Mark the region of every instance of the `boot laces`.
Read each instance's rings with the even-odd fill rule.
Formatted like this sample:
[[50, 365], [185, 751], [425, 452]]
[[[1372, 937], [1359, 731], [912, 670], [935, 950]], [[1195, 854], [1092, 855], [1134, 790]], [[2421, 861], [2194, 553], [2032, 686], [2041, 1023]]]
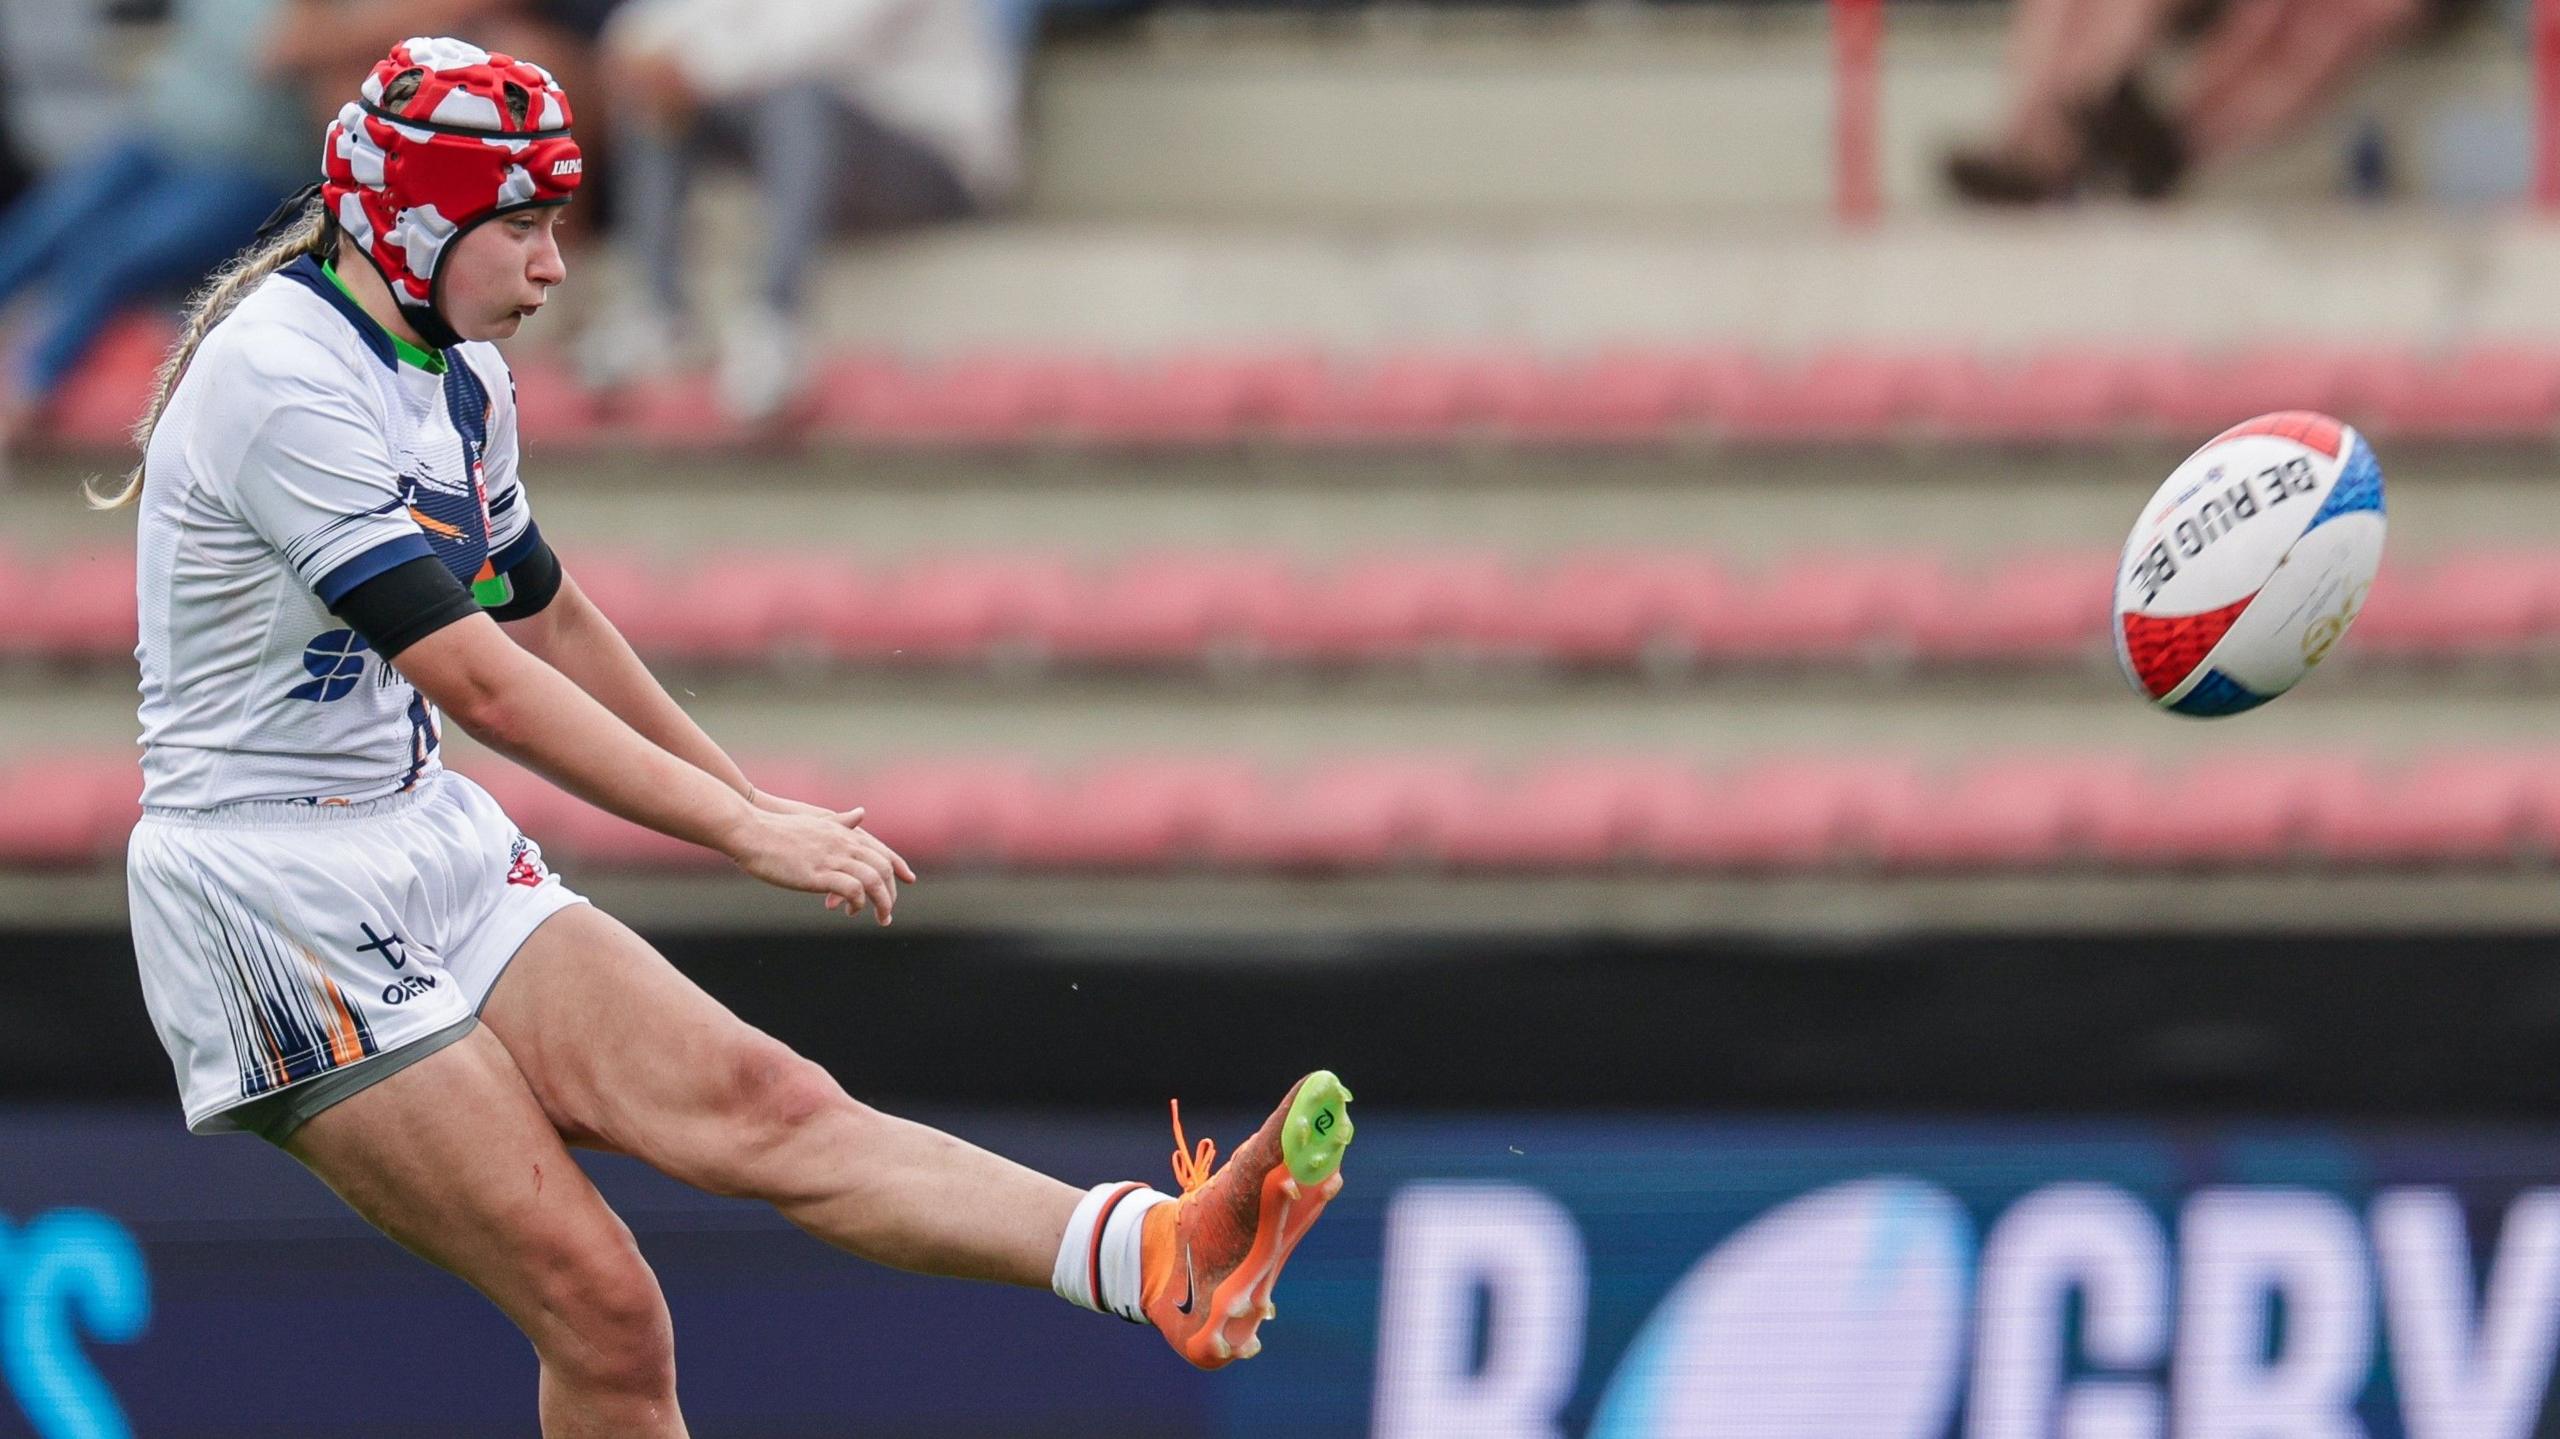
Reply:
[[1214, 1141], [1205, 1137], [1192, 1149], [1184, 1132], [1179, 1111], [1179, 1101], [1175, 1098], [1170, 1104], [1176, 1147], [1171, 1156], [1172, 1166], [1182, 1193], [1188, 1195], [1205, 1185], [1210, 1178], [1217, 1152]]

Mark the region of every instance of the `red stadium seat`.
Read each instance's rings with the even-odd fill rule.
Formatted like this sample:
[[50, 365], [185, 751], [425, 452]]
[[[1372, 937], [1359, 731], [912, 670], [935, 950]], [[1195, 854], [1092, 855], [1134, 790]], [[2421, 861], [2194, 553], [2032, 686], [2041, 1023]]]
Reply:
[[2057, 349], [2033, 353], [2014, 363], [1984, 363], [1962, 356], [1944, 363], [1929, 392], [1928, 427], [1946, 438], [1976, 441], [2053, 444], [2098, 442], [2111, 438], [2128, 425], [2140, 396], [2134, 371], [2119, 354], [2109, 351]]
[[1500, 397], [1499, 427], [1512, 440], [1535, 443], [1656, 443], [1672, 438], [1725, 410], [1752, 373], [1749, 362], [1740, 352], [1692, 350], [1619, 351], [1538, 366]]
[[38, 656], [46, 652], [36, 608], [41, 595], [41, 576], [35, 564], [10, 546], [0, 544], [0, 661]]
[[2290, 861], [2304, 848], [2322, 788], [2353, 780], [2353, 762], [2342, 758], [2273, 754], [2219, 755], [2147, 785], [2144, 801], [2100, 818], [2095, 843], [2101, 858], [2112, 863], [2147, 866], [2273, 865]]
[[1887, 863], [1918, 868], [1973, 868], [2065, 865], [2086, 855], [2103, 826], [2143, 802], [2141, 774], [2132, 762], [2100, 756], [2021, 755], [1969, 763], [1883, 818], [1877, 848]]
[[2441, 553], [2429, 561], [2404, 561], [2387, 556], [2374, 587], [2346, 642], [2355, 650], [2450, 657], [2485, 654], [2523, 654], [2560, 636], [2560, 552], [2486, 548]]
[[925, 661], [980, 658], [1007, 644], [1037, 648], [1075, 601], [1077, 578], [1067, 562], [1055, 556], [989, 553], [921, 559], [877, 578], [863, 604], [829, 612], [825, 640], [833, 654], [869, 660]]
[[668, 654], [694, 660], [735, 664], [763, 662], [793, 652], [816, 652], [830, 628], [857, 613], [870, 596], [864, 578], [848, 562], [828, 552], [729, 551], [709, 555], [678, 570], [667, 589], [658, 619], [661, 646]]
[[683, 573], [683, 562], [619, 550], [588, 551], [574, 547], [562, 557], [563, 569], [645, 657], [680, 652], [686, 619], [681, 615], [676, 578]]
[[2546, 347], [2494, 346], [2469, 350], [2439, 359], [2412, 360], [2369, 413], [2372, 427], [2394, 438], [2547, 441], [2560, 426], [2560, 351]]
[[734, 451], [751, 447], [764, 436], [758, 427], [733, 418], [721, 404], [711, 380], [705, 375], [689, 373], [636, 379], [605, 396], [602, 423], [609, 427], [610, 440], [657, 450], [694, 454]]
[[1184, 355], [1157, 361], [1135, 363], [1093, 362], [1070, 371], [1063, 381], [1060, 424], [1068, 441], [1104, 445], [1191, 445], [1229, 443], [1239, 440], [1259, 376], [1252, 361], [1231, 357]]
[[1583, 757], [1544, 762], [1513, 778], [1494, 779], [1477, 788], [1451, 818], [1437, 846], [1441, 859], [1460, 868], [1600, 868], [1657, 853], [1656, 838], [1702, 803], [1699, 775], [1683, 761], [1645, 757]]
[[2175, 436], [2192, 436], [2198, 444], [2232, 425], [2257, 415], [2286, 410], [2310, 410], [2345, 416], [2360, 414], [2389, 395], [2407, 372], [2405, 355], [2316, 341], [2272, 344], [2223, 356], [2152, 358], [2135, 367], [2141, 412]]
[[1390, 355], [1371, 362], [1302, 368], [1283, 375], [1271, 399], [1271, 425], [1278, 437], [1293, 442], [1339, 444], [1445, 442], [1471, 427], [1489, 424], [1508, 408], [1509, 398], [1536, 384], [1536, 363], [1520, 355], [1420, 352]]
[[134, 315], [112, 322], [101, 334], [94, 348], [51, 398], [44, 421], [44, 434], [59, 444], [85, 449], [132, 452], [131, 430], [147, 406], [155, 384], [157, 371], [176, 335], [175, 327], [163, 317]]
[[1738, 583], [1716, 559], [1702, 552], [1631, 548], [1574, 550], [1513, 587], [1509, 614], [1498, 625], [1499, 640], [1510, 647], [1561, 663], [1587, 665], [1631, 663], [1655, 648], [1685, 650], [1700, 632], [1713, 633], [1745, 603]]
[[1467, 762], [1447, 757], [1356, 758], [1318, 763], [1305, 773], [1273, 784], [1280, 801], [1232, 816], [1211, 836], [1210, 853], [1229, 864], [1329, 870], [1382, 868], [1408, 858], [1436, 853], [1442, 838], [1476, 802], [1477, 778]]
[[35, 605], [23, 630], [34, 652], [57, 658], [105, 658], [131, 655], [138, 641], [138, 613], [134, 556], [130, 551], [97, 550], [63, 557], [40, 567], [30, 577]]
[[1893, 652], [1908, 646], [1910, 633], [1945, 582], [1935, 556], [1887, 552], [1806, 554], [1788, 558], [1757, 582], [1738, 587], [1735, 605], [1719, 614], [1702, 617], [1685, 638], [1704, 657], [1761, 661], [1840, 661]]
[[516, 388], [520, 453], [529, 464], [550, 452], [590, 450], [607, 438], [603, 409], [595, 395], [584, 387], [572, 369], [564, 363], [535, 354], [509, 360]]
[[2509, 862], [2522, 854], [2545, 795], [2560, 795], [2560, 765], [2552, 754], [2480, 752], [2429, 757], [2407, 768], [2383, 774], [2343, 776], [2315, 792], [2309, 829], [2310, 848], [2324, 859], [2335, 864], [2471, 864]]
[[1746, 442], [1876, 443], [1890, 438], [1921, 411], [1932, 381], [1932, 358], [1884, 351], [1865, 346], [1848, 346], [1824, 352], [1802, 362], [1779, 362], [1738, 374], [1723, 401], [1721, 428], [1730, 439]]
[[26, 754], [0, 769], [0, 867], [87, 866], [108, 862], [121, 851], [139, 813], [140, 774], [134, 754], [129, 751], [73, 754]]
[[1500, 643], [1503, 618], [1514, 611], [1514, 581], [1504, 558], [1488, 553], [1374, 555], [1352, 561], [1302, 586], [1295, 603], [1269, 615], [1263, 632], [1275, 653], [1324, 661], [1368, 660], [1435, 645]]
[[1911, 763], [1896, 757], [1780, 757], [1753, 763], [1735, 772], [1707, 777], [1696, 803], [1665, 819], [1654, 843], [1664, 862], [1683, 867], [1808, 869], [1864, 860], [1878, 853], [1885, 826], [1893, 816], [1907, 812], [1919, 793], [1917, 773]]
[[2112, 643], [2108, 611], [2115, 563], [2112, 551], [2025, 553], [2003, 561], [1987, 573], [1960, 578], [1923, 593], [1909, 634], [1914, 651], [1919, 658], [1940, 662], [1991, 660], [2016, 662], [2053, 661], [2102, 651]]
[[865, 370], [856, 382], [839, 384], [818, 395], [813, 430], [826, 438], [868, 444], [1004, 447], [1026, 445], [1058, 424], [1073, 377], [1088, 366], [1057, 357], [1022, 354], [985, 354], [943, 363]]
[[1275, 803], [1257, 766], [1247, 760], [1225, 757], [1158, 757], [1107, 762], [1045, 789], [1040, 804], [1001, 816], [1006, 825], [998, 846], [1008, 863], [1043, 868], [1170, 868], [1205, 856], [1213, 836], [1252, 824], [1252, 814]]
[[1051, 617], [1045, 636], [1054, 653], [1099, 661], [1158, 662], [1201, 659], [1223, 644], [1259, 646], [1276, 616], [1289, 602], [1295, 588], [1287, 560], [1269, 552], [1212, 550], [1144, 553], [1123, 560], [1087, 580], [1073, 602]]
[[916, 866], [984, 863], [996, 859], [1038, 817], [1044, 789], [1030, 763], [1013, 756], [979, 756], [910, 761], [855, 774], [844, 781], [845, 802], [866, 808], [865, 826]]

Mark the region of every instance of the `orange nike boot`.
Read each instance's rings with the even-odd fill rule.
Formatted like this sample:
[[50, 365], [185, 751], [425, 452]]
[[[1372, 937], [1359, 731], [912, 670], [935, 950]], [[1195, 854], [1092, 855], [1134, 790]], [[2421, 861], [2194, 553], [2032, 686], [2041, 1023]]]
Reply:
[[1258, 1326], [1275, 1313], [1270, 1294], [1288, 1256], [1343, 1185], [1338, 1166], [1355, 1129], [1346, 1108], [1352, 1097], [1331, 1072], [1320, 1070], [1305, 1076], [1253, 1136], [1212, 1175], [1216, 1146], [1206, 1138], [1188, 1153], [1176, 1101], [1173, 1110], [1180, 1199], [1147, 1212], [1141, 1236], [1142, 1306], [1147, 1317], [1185, 1359], [1205, 1370], [1259, 1353]]

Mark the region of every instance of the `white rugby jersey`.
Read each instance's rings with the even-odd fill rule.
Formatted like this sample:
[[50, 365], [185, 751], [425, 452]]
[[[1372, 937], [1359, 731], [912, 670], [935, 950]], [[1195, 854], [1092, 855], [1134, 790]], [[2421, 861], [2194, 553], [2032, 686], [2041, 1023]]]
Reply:
[[362, 311], [317, 260], [305, 256], [265, 280], [207, 334], [163, 412], [146, 452], [138, 551], [144, 804], [189, 809], [253, 800], [357, 801], [405, 790], [440, 766], [438, 712], [327, 607], [357, 584], [399, 564], [431, 554], [491, 604], [504, 599], [488, 581], [537, 548], [538, 536], [519, 483], [513, 380], [494, 346], [477, 341], [434, 353], [399, 342]]

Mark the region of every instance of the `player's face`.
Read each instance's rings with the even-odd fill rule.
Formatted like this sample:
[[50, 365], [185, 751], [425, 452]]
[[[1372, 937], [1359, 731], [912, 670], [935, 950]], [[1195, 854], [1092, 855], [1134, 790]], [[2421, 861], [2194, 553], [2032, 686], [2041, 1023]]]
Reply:
[[550, 288], [564, 281], [566, 273], [556, 234], [560, 207], [512, 212], [475, 227], [462, 237], [445, 261], [451, 270], [442, 277], [441, 303], [447, 319], [459, 335], [468, 340], [495, 340], [513, 337], [525, 319], [541, 307]]

